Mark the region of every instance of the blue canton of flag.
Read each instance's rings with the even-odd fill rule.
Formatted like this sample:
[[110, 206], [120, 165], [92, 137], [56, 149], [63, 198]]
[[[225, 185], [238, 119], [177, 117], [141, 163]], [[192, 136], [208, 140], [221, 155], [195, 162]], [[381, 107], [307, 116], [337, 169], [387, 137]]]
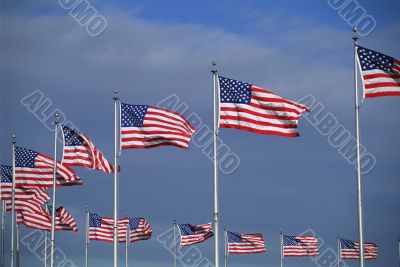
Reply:
[[32, 150], [27, 149], [19, 147], [15, 147], [15, 163], [16, 167], [23, 167], [34, 168], [35, 166], [35, 159], [39, 154], [39, 153]]
[[148, 109], [148, 105], [132, 105], [121, 103], [121, 126], [124, 127], [143, 127], [144, 123], [144, 119]]
[[12, 167], [10, 166], [0, 165], [0, 174], [1, 182], [4, 183], [12, 183]]
[[63, 125], [62, 128], [64, 135], [65, 146], [79, 146], [83, 145], [84, 141], [84, 140], [79, 134], [77, 131], [68, 127]]
[[222, 77], [219, 77], [220, 84], [220, 88], [221, 102], [224, 103], [235, 103], [250, 104], [251, 98], [251, 89], [252, 85], [248, 83], [237, 81], [235, 80]]
[[212, 225], [213, 224], [210, 223], [201, 225], [181, 224], [178, 224], [180, 234], [181, 238], [181, 247], [186, 246], [202, 242], [208, 239], [214, 235], [212, 231]]
[[130, 231], [138, 229], [140, 221], [143, 219], [141, 218], [129, 218], [129, 227]]

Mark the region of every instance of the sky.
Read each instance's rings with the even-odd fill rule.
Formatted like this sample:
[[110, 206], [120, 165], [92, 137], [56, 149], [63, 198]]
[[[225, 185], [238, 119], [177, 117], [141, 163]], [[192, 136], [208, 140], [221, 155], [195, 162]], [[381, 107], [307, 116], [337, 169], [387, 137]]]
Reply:
[[[325, 115], [336, 119], [343, 129], [354, 135], [354, 65], [352, 25], [328, 4], [335, 1], [308, 0], [304, 1], [223, 0], [219, 1], [145, 0], [87, 1], [107, 23], [104, 31], [95, 36], [62, 5], [70, 1], [55, 1], [0, 0], [1, 39], [0, 82], [1, 94], [0, 164], [11, 164], [11, 134], [16, 133], [17, 145], [53, 155], [53, 134], [50, 129], [52, 115], [56, 110], [88, 136], [109, 160], [113, 159], [114, 104], [112, 98], [113, 91], [118, 90], [121, 101], [131, 104], [146, 104], [156, 106], [168, 99], [179, 99], [178, 105], [186, 106], [185, 116], [199, 116], [204, 127], [213, 127], [213, 97], [211, 62], [216, 61], [218, 72], [223, 76], [256, 84], [291, 100], [312, 99], [311, 112], [302, 116], [299, 123], [300, 138], [290, 138], [256, 134], [230, 129], [220, 129], [219, 139], [240, 159], [239, 167], [229, 174], [220, 172], [220, 227], [243, 233], [264, 233], [268, 252], [259, 255], [229, 256], [229, 266], [277, 266], [279, 262], [279, 230], [290, 236], [312, 231], [324, 244], [320, 250], [321, 254], [337, 250], [337, 234], [348, 239], [358, 240], [356, 175], [354, 167], [331, 141], [322, 121]], [[154, 229], [152, 239], [129, 245], [129, 262], [131, 266], [156, 267], [173, 266], [172, 255], [156, 238], [171, 229], [174, 218], [179, 223], [203, 224], [213, 220], [213, 163], [195, 136], [188, 150], [166, 147], [145, 150], [135, 149], [122, 151], [120, 159], [121, 170], [119, 182], [119, 216], [146, 217]], [[361, 109], [361, 141], [367, 152], [376, 159], [376, 165], [362, 177], [365, 239], [379, 244], [379, 255], [377, 261], [368, 261], [366, 266], [396, 266], [398, 259], [398, 237], [400, 233], [400, 183], [398, 170], [400, 145], [398, 137], [400, 117], [399, 97], [383, 97], [363, 101]], [[102, 216], [113, 216], [113, 176], [77, 167], [76, 172], [84, 181], [84, 186], [57, 189], [57, 204], [65, 207], [77, 221], [79, 232], [56, 232], [56, 245], [66, 258], [64, 266], [84, 266], [85, 207]], [[399, 59], [400, 23], [398, 1], [375, 1], [359, 0], [357, 5], [376, 21], [376, 27], [368, 34], [360, 37], [360, 44]], [[89, 261], [91, 266], [112, 267], [113, 244], [93, 241], [89, 246]], [[27, 243], [37, 231], [21, 227], [21, 266], [43, 266], [39, 252]], [[285, 258], [285, 266], [329, 266], [321, 258]], [[35, 92], [40, 94], [45, 107], [33, 113], [21, 103], [23, 99]], [[213, 238], [196, 246], [202, 257], [213, 262]], [[9, 253], [11, 216], [6, 214], [6, 252]], [[121, 244], [119, 252], [120, 265], [124, 264], [124, 248]], [[356, 261], [346, 261], [347, 266], [358, 266]], [[181, 263], [177, 266], [197, 266]], [[192, 252], [188, 247], [182, 253]]]

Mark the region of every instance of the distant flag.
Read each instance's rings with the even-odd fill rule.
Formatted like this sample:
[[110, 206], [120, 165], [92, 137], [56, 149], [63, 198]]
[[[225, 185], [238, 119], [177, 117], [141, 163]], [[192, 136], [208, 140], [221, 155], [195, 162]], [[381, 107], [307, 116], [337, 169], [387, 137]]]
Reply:
[[[89, 240], [94, 240], [108, 242], [113, 242], [114, 238], [113, 237], [113, 231], [114, 227], [113, 222], [114, 222], [113, 218], [109, 217], [101, 217], [97, 214], [89, 213]], [[118, 234], [117, 232], [119, 242], [125, 242], [127, 230], [126, 226], [128, 221], [124, 218], [118, 220]]]
[[318, 244], [318, 239], [313, 236], [287, 236], [283, 235], [283, 256], [317, 256], [319, 255]]
[[125, 235], [123, 238], [120, 233], [119, 236], [119, 242], [126, 242], [126, 237], [128, 233], [129, 237], [129, 242], [135, 242], [150, 239], [153, 231], [147, 220], [143, 218], [128, 218], [124, 219], [120, 219], [121, 222], [125, 222], [125, 225], [122, 230], [125, 230]]
[[110, 173], [113, 172], [113, 166], [94, 145], [91, 141], [86, 135], [79, 133], [75, 130], [63, 125], [62, 128], [64, 142], [63, 151], [63, 156], [62, 163], [66, 165], [73, 166], [79, 166], [91, 169], [95, 169], [100, 170], [106, 173]]
[[212, 226], [211, 222], [206, 224], [200, 225], [182, 224], [178, 224], [178, 227], [180, 231], [181, 243], [181, 247], [186, 246], [202, 242], [208, 239], [214, 235], [212, 230]]
[[228, 254], [247, 254], [262, 253], [266, 251], [266, 248], [264, 240], [263, 235], [259, 233], [255, 234], [242, 234], [234, 232], [227, 231]]
[[[49, 231], [51, 230], [51, 224], [52, 220], [51, 215], [51, 208], [49, 205], [46, 211], [42, 206], [38, 211], [34, 210], [30, 212], [24, 211], [17, 212], [17, 221], [19, 224], [23, 224], [28, 227], [38, 229]], [[56, 231], [77, 231], [78, 229], [75, 221], [69, 213], [63, 207], [59, 207], [56, 211], [56, 215], [55, 228]]]
[[[340, 244], [340, 259], [360, 259], [360, 253], [359, 242], [339, 238]], [[377, 258], [378, 250], [378, 246], [374, 243], [368, 242], [364, 242], [364, 259], [368, 260], [372, 260]]]
[[294, 137], [299, 136], [297, 129], [298, 125], [298, 121], [303, 111], [308, 111], [308, 107], [303, 105], [283, 98], [260, 87], [247, 83], [223, 77], [219, 77], [220, 99], [219, 128], [234, 128], [261, 134], [278, 135], [288, 137]]
[[365, 98], [368, 98], [384, 96], [400, 96], [400, 61], [392, 57], [360, 46], [357, 47], [358, 61], [360, 65], [362, 80], [363, 80], [364, 94]]
[[195, 129], [183, 116], [178, 113], [170, 111], [165, 109], [153, 107], [145, 105], [132, 105], [121, 103], [121, 149], [138, 148], [149, 148], [168, 145], [175, 146], [182, 148], [188, 148], [191, 137], [195, 130]]
[[[19, 147], [15, 147], [15, 162], [16, 166], [15, 170], [16, 180], [16, 186], [26, 186], [49, 187], [53, 186], [53, 159], [45, 155], [32, 150]], [[64, 179], [67, 183], [75, 181], [80, 179], [70, 167], [64, 166], [57, 162], [57, 174], [59, 178]]]

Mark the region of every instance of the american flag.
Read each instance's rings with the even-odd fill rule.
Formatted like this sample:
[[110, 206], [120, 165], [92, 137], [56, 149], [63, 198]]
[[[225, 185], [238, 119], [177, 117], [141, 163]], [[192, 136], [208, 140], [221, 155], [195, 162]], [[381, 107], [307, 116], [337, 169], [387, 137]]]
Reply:
[[[48, 156], [39, 153], [32, 150], [19, 147], [15, 147], [15, 166], [16, 186], [27, 186], [48, 187], [52, 187], [53, 183], [53, 159]], [[79, 178], [71, 168], [64, 166], [57, 162], [57, 172], [58, 176], [68, 182], [79, 180]]]
[[[17, 213], [17, 221], [19, 224], [23, 224], [28, 227], [38, 229], [50, 231], [51, 227], [52, 218], [51, 216], [52, 210], [51, 206], [47, 206], [46, 210], [40, 206], [40, 210], [25, 211], [25, 210], [21, 211]], [[58, 231], [77, 231], [78, 229], [75, 221], [69, 213], [63, 207], [59, 207], [56, 211], [55, 230]]]
[[[110, 217], [101, 217], [97, 214], [89, 213], [89, 240], [93, 240], [109, 242], [113, 242], [114, 238], [113, 237], [113, 224], [114, 220]], [[123, 219], [119, 219], [117, 225], [118, 225], [118, 229], [117, 233], [119, 242], [125, 242], [127, 233], [127, 229], [126, 227], [127, 223], [127, 219], [125, 218]]]
[[178, 224], [178, 227], [180, 231], [181, 241], [181, 245], [182, 247], [202, 242], [208, 239], [214, 235], [212, 231], [212, 226], [211, 222], [206, 224], [200, 225], [182, 224]]
[[[359, 242], [339, 238], [340, 244], [340, 259], [360, 259], [360, 253]], [[364, 242], [364, 259], [369, 260], [378, 258], [377, 257], [378, 251], [378, 247], [375, 243], [369, 242]]]
[[[15, 187], [15, 209], [20, 210], [30, 207], [40, 205], [46, 203], [50, 198], [46, 192], [45, 188], [37, 187]], [[0, 199], [5, 201], [6, 205], [6, 210], [11, 212], [12, 204], [12, 167], [3, 165], [0, 164], [0, 176], [1, 180], [0, 193]]]
[[168, 145], [176, 146], [182, 148], [188, 148], [191, 137], [195, 130], [195, 128], [180, 114], [165, 109], [157, 108], [145, 105], [132, 105], [121, 103], [121, 149], [138, 148], [149, 148]]
[[94, 145], [86, 135], [79, 133], [75, 130], [63, 125], [62, 128], [64, 142], [62, 163], [66, 165], [73, 166], [79, 166], [91, 169], [95, 169], [100, 170], [106, 173], [110, 173], [113, 172], [113, 166]]
[[308, 111], [308, 107], [292, 101], [287, 100], [275, 94], [257, 86], [247, 83], [219, 76], [220, 98], [219, 128], [235, 128], [261, 134], [266, 134], [283, 136], [288, 137], [294, 137], [299, 136], [297, 129], [299, 118], [304, 111]]
[[119, 242], [126, 242], [126, 236], [129, 236], [129, 242], [135, 242], [143, 240], [147, 240], [150, 239], [153, 231], [147, 220], [143, 218], [126, 218], [125, 220], [123, 219], [119, 220], [121, 221], [125, 224], [123, 228], [121, 229], [125, 231], [126, 235], [123, 237], [119, 235]]
[[263, 235], [259, 233], [255, 234], [242, 234], [234, 232], [227, 231], [228, 254], [247, 254], [262, 253], [266, 251], [266, 248], [264, 240]]
[[400, 96], [400, 61], [392, 57], [360, 46], [357, 47], [358, 60], [360, 67], [362, 76], [365, 98], [368, 98], [384, 96]]
[[318, 246], [318, 239], [313, 236], [287, 236], [283, 235], [283, 256], [317, 256], [319, 255]]

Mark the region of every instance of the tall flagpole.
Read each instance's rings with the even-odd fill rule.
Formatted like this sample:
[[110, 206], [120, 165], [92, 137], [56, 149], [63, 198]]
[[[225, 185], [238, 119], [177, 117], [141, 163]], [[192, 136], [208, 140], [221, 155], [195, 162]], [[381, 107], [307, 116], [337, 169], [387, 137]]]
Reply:
[[128, 221], [126, 233], [126, 237], [125, 252], [125, 256], [126, 258], [125, 257], [126, 267], [130, 266], [129, 265], [128, 260], [128, 256], [129, 240], [129, 220], [128, 215], [129, 214], [125, 213], [125, 217], [126, 217]]
[[176, 221], [174, 218], [173, 226], [174, 230], [173, 233], [174, 237], [173, 240], [174, 258], [174, 267], [177, 267], [177, 239], [176, 235], [177, 227]]
[[225, 227], [224, 232], [224, 267], [227, 267], [227, 258], [228, 254], [227, 245], [227, 230]]
[[14, 267], [14, 236], [16, 220], [15, 219], [15, 151], [16, 137], [13, 133], [12, 138], [12, 195], [11, 199], [12, 203], [11, 216], [12, 217], [11, 224], [11, 237], [10, 266]]
[[400, 235], [398, 238], [398, 245], [399, 255], [398, 259], [399, 263], [398, 262], [399, 266], [400, 267]]
[[283, 249], [283, 232], [281, 228], [280, 233], [280, 245], [281, 249], [280, 262], [280, 266], [283, 267], [283, 260], [284, 256]]
[[57, 165], [57, 144], [58, 122], [58, 113], [55, 114], [54, 136], [54, 147], [53, 168], [53, 175], [52, 206], [52, 211], [51, 232], [51, 240], [50, 261], [50, 267], [54, 267], [54, 263], [55, 257], [54, 258], [55, 244], [55, 223], [56, 201], [56, 187]]
[[214, 217], [213, 221], [214, 225], [214, 232], [215, 258], [214, 267], [219, 267], [219, 221], [218, 217], [219, 217], [218, 194], [218, 169], [217, 138], [218, 134], [217, 117], [217, 92], [216, 88], [217, 84], [217, 74], [216, 63], [214, 62], [212, 63], [213, 69], [212, 68], [213, 78], [213, 97], [214, 101], [213, 106], [213, 123], [214, 129], [214, 159]]
[[118, 267], [118, 151], [119, 153], [118, 144], [118, 121], [119, 117], [118, 110], [119, 100], [118, 93], [115, 89], [113, 98], [114, 102], [114, 110], [115, 114], [114, 121], [114, 211], [113, 240], [114, 247], [113, 245], [114, 251], [114, 267]]
[[20, 255], [19, 238], [20, 234], [19, 236], [19, 226], [17, 222], [16, 227], [16, 256], [15, 254], [16, 258], [16, 267], [19, 267], [20, 265], [19, 257]]
[[47, 230], [44, 230], [44, 235], [45, 239], [44, 244], [45, 248], [44, 246], [44, 267], [47, 267], [47, 240], [48, 242]]
[[86, 225], [85, 242], [85, 267], [88, 267], [88, 254], [89, 236], [89, 209], [87, 205], [85, 209], [86, 217]]
[[361, 106], [359, 102], [358, 83], [358, 76], [357, 53], [357, 49], [359, 37], [358, 38], [357, 28], [353, 28], [354, 34], [353, 40], [354, 42], [354, 75], [355, 97], [355, 113], [356, 143], [357, 161], [356, 165], [357, 169], [357, 178], [358, 200], [358, 225], [359, 229], [360, 263], [360, 267], [364, 267], [364, 247], [363, 224], [362, 199], [361, 169], [360, 158], [360, 119], [359, 110]]
[[1, 261], [1, 266], [4, 267], [5, 267], [5, 246], [4, 248], [5, 241], [4, 243], [5, 237], [5, 205], [6, 207], [5, 202], [6, 201], [2, 201], [2, 206], [1, 223], [2, 223], [1, 230], [1, 256], [2, 254]]
[[339, 233], [337, 236], [337, 267], [340, 267], [341, 256], [340, 249], [340, 244]]

